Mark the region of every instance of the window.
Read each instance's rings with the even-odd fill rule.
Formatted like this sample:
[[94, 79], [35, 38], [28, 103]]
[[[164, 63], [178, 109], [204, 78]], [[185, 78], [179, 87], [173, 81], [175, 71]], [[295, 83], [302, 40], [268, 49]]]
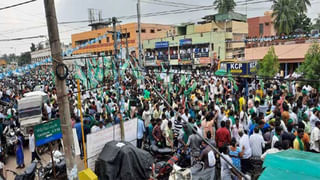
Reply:
[[200, 36], [201, 37], [203, 37], [203, 33], [201, 31]]
[[145, 29], [141, 29], [141, 33], [145, 33], [147, 31]]
[[151, 28], [150, 33], [155, 33], [155, 31], [156, 30], [152, 29]]
[[99, 40], [99, 44], [101, 44], [101, 40]]
[[259, 34], [262, 35], [263, 35], [264, 31], [263, 33], [264, 27], [263, 25], [265, 24], [259, 24]]
[[162, 31], [162, 29], [157, 29], [157, 31]]
[[110, 42], [110, 38], [108, 36], [106, 39], [107, 43]]
[[218, 28], [214, 28], [213, 31], [213, 32], [217, 32], [218, 30]]
[[226, 28], [226, 32], [232, 32], [232, 28]]
[[269, 24], [269, 22], [266, 22], [265, 25], [268, 26]]

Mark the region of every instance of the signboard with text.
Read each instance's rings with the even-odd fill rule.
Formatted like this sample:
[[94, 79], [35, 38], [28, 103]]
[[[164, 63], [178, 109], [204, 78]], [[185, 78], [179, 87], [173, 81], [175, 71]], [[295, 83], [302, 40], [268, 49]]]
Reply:
[[37, 125], [34, 128], [34, 133], [36, 144], [36, 146], [40, 146], [48, 143], [62, 138], [62, 132], [61, 128], [60, 121], [61, 120], [58, 119], [54, 120]]
[[192, 39], [183, 39], [179, 40], [179, 45], [182, 46], [187, 45], [191, 45], [192, 43]]
[[156, 50], [158, 48], [168, 48], [169, 46], [169, 42], [167, 41], [162, 41], [160, 42], [155, 42], [155, 46]]
[[247, 73], [247, 63], [228, 63], [227, 66], [227, 72], [228, 70], [231, 74], [242, 75], [246, 75]]
[[257, 72], [257, 68], [258, 62], [256, 61], [254, 62], [252, 62], [248, 63], [248, 74], [250, 75], [258, 73]]

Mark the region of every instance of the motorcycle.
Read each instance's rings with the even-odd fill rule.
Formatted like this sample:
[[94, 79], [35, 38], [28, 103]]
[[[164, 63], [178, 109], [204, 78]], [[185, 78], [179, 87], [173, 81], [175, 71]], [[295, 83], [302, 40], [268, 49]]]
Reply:
[[22, 174], [18, 174], [17, 172], [11, 170], [7, 170], [5, 171], [10, 172], [14, 174], [15, 176], [14, 180], [35, 180], [36, 173], [37, 167], [37, 162], [32, 162], [25, 170]]
[[146, 146], [145, 146], [144, 150], [148, 151], [153, 157], [154, 157], [155, 161], [159, 162], [160, 161], [167, 161], [174, 153], [174, 151], [170, 148], [166, 147], [162, 148], [159, 148], [159, 147], [155, 145], [151, 145], [150, 147]]
[[11, 154], [15, 154], [15, 146], [18, 140], [18, 138], [14, 129], [12, 128], [11, 127], [5, 135], [6, 139], [6, 148], [8, 153]]
[[[66, 162], [64, 157], [62, 153], [58, 151], [56, 151], [53, 153], [53, 157], [54, 165], [55, 169], [56, 177], [62, 177], [66, 176]], [[50, 162], [45, 166], [43, 168], [42, 176], [44, 180], [48, 180], [53, 178], [54, 176], [53, 168], [52, 163], [53, 162]]]

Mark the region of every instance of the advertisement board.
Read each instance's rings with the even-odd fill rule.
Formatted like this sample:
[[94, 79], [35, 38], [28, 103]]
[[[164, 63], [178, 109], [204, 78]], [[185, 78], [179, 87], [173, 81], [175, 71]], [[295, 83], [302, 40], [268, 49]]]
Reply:
[[227, 71], [231, 73], [231, 74], [240, 75], [246, 75], [247, 73], [247, 63], [228, 63], [227, 66]]
[[179, 44], [180, 46], [191, 45], [192, 43], [192, 39], [181, 39], [180, 41], [179, 39]]
[[169, 46], [169, 41], [163, 41], [159, 42], [155, 42], [155, 46], [156, 50], [158, 48], [168, 48]]
[[199, 62], [201, 64], [202, 64], [206, 65], [211, 63], [211, 61], [210, 57], [200, 57]]
[[248, 74], [250, 75], [257, 74], [257, 72], [258, 62], [256, 61], [252, 62], [249, 62], [248, 65]]

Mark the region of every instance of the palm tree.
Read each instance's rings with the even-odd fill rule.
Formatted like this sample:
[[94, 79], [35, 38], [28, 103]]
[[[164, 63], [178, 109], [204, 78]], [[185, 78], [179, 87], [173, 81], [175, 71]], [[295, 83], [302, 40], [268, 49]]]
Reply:
[[318, 14], [318, 17], [314, 19], [315, 23], [313, 26], [315, 29], [320, 29], [320, 14]]
[[309, 6], [311, 6], [310, 0], [296, 0], [296, 4], [299, 10], [299, 13], [303, 13], [307, 12], [307, 6], [311, 7]]
[[214, 8], [219, 10], [217, 11], [220, 13], [227, 13], [233, 11], [236, 5], [235, 1], [233, 0], [215, 0], [213, 4], [213, 5], [217, 7]]
[[273, 11], [272, 16], [274, 19], [274, 25], [276, 30], [279, 35], [284, 34], [288, 35], [293, 31], [293, 27], [295, 22], [295, 17], [296, 19], [298, 10], [296, 4], [296, 0], [275, 0], [273, 5], [272, 6]]

